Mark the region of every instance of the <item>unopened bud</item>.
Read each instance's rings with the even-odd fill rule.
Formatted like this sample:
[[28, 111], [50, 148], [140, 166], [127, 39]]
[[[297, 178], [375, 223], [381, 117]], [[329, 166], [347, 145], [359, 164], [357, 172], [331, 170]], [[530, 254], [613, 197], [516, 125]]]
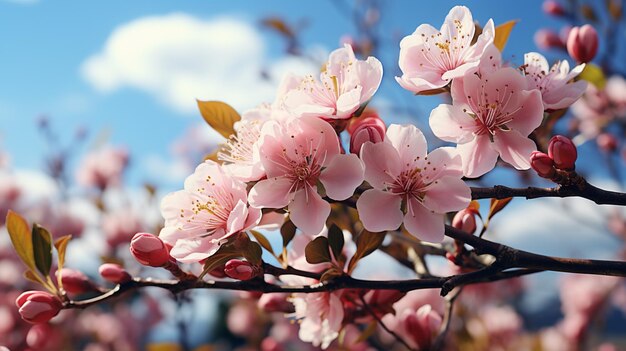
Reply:
[[64, 290], [72, 294], [80, 294], [92, 291], [97, 290], [93, 283], [89, 279], [85, 274], [80, 271], [68, 268], [64, 268], [56, 273], [61, 275], [61, 279], [63, 286]]
[[121, 284], [129, 281], [132, 279], [129, 273], [123, 269], [120, 265], [112, 263], [104, 263], [99, 268], [99, 272], [102, 277], [106, 280], [113, 283], [117, 284]]
[[452, 221], [452, 226], [455, 228], [471, 234], [475, 232], [476, 228], [476, 218], [475, 220], [476, 211], [472, 209], [466, 208], [456, 213]]
[[260, 272], [259, 268], [249, 263], [249, 262], [237, 259], [232, 259], [225, 263], [224, 273], [231, 278], [239, 280], [249, 280], [257, 276]]
[[597, 144], [600, 149], [606, 152], [612, 152], [616, 150], [617, 148], [618, 142], [616, 138], [613, 134], [607, 133], [602, 133], [597, 136], [596, 141]]
[[554, 163], [550, 156], [542, 152], [538, 151], [531, 152], [530, 161], [531, 167], [536, 171], [539, 176], [545, 178], [550, 179], [555, 176], [556, 171]]
[[169, 251], [161, 239], [154, 235], [149, 233], [138, 233], [131, 239], [130, 249], [131, 253], [139, 263], [148, 266], [157, 267], [161, 267], [168, 263], [170, 259]]
[[598, 48], [598, 36], [597, 32], [593, 26], [587, 24], [580, 27], [574, 27], [569, 33], [567, 41], [567, 48], [569, 55], [579, 63], [586, 63], [591, 61], [596, 55]]
[[363, 144], [368, 141], [374, 143], [382, 142], [385, 137], [386, 127], [384, 123], [380, 118], [371, 116], [373, 117], [366, 117], [357, 119], [351, 127], [350, 152], [358, 155]]
[[51, 338], [54, 336], [52, 331], [49, 325], [45, 324], [38, 324], [31, 327], [28, 332], [26, 338], [26, 342], [30, 348], [35, 349], [33, 350], [43, 349]]
[[548, 150], [548, 154], [550, 158], [554, 161], [554, 165], [559, 169], [564, 170], [573, 170], [575, 167], [575, 162], [577, 158], [577, 151], [576, 147], [570, 139], [561, 135], [557, 135], [552, 137], [549, 143]]
[[561, 49], [565, 49], [566, 46], [557, 33], [549, 29], [540, 29], [535, 33], [534, 38], [535, 44], [540, 48], [545, 50], [558, 48]]
[[16, 300], [16, 304], [19, 309], [19, 312], [22, 318], [26, 321], [34, 324], [45, 323], [57, 315], [62, 308], [62, 304], [59, 298], [47, 292], [41, 291], [28, 291], [21, 294]]
[[562, 16], [565, 14], [565, 10], [562, 5], [558, 2], [554, 0], [545, 0], [543, 4], [543, 11], [547, 14], [558, 17]]

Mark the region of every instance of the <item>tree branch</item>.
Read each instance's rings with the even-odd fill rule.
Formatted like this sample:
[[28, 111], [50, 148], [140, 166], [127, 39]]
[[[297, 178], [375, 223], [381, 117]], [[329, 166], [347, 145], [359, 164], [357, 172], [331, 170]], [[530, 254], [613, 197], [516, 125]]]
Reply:
[[491, 187], [471, 187], [472, 195], [472, 199], [481, 199], [492, 198], [501, 199], [511, 197], [523, 197], [527, 199], [531, 199], [545, 197], [558, 197], [562, 198], [569, 197], [579, 197], [588, 199], [600, 205], [617, 205], [626, 206], [626, 194], [624, 193], [610, 191], [598, 188], [590, 184], [581, 178], [579, 184], [566, 186], [560, 185], [554, 188], [542, 188], [536, 187], [518, 188], [514, 188], [498, 185]]

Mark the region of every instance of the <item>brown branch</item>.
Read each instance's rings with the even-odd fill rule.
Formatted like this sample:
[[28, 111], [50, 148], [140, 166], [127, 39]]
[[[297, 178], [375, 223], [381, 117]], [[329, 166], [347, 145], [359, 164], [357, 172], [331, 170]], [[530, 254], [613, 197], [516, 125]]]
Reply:
[[561, 198], [570, 197], [581, 197], [592, 201], [600, 205], [615, 205], [626, 206], [626, 194], [624, 193], [610, 191], [598, 188], [588, 183], [583, 179], [579, 184], [564, 186], [560, 185], [554, 188], [526, 187], [528, 188], [514, 188], [498, 185], [491, 187], [471, 187], [472, 195], [472, 199], [481, 199], [492, 198], [501, 199], [511, 197], [522, 197], [529, 199], [548, 197], [557, 197]]

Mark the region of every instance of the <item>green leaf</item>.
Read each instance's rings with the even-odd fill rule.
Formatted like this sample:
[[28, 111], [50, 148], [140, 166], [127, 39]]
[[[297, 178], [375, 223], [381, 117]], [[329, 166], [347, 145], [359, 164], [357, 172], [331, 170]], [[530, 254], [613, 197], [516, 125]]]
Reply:
[[357, 262], [362, 258], [367, 256], [377, 249], [381, 245], [385, 238], [387, 232], [371, 232], [364, 229], [363, 230], [358, 237], [356, 242], [357, 248], [355, 253], [351, 259], [348, 265], [348, 273], [351, 273], [356, 266]]
[[283, 247], [286, 247], [293, 238], [294, 238], [296, 230], [296, 227], [290, 219], [287, 219], [281, 227], [280, 230], [281, 235], [283, 239]]
[[579, 79], [583, 79], [592, 84], [597, 88], [601, 90], [605, 88], [606, 82], [606, 78], [602, 69], [598, 66], [592, 63], [587, 63], [584, 68], [582, 72], [578, 76]]
[[36, 266], [39, 271], [45, 277], [49, 275], [52, 263], [52, 238], [47, 229], [34, 222], [32, 229], [32, 234], [33, 252]]
[[243, 252], [243, 257], [249, 262], [254, 265], [260, 265], [262, 262], [262, 251], [261, 246], [257, 243], [252, 241], [248, 241], [248, 245], [245, 248]]
[[250, 230], [249, 232], [250, 232], [258, 243], [269, 252], [274, 256], [274, 252], [272, 247], [269, 241], [263, 234], [259, 232], [254, 230]]
[[[61, 237], [55, 241], [54, 245], [57, 251], [58, 266], [56, 270], [60, 271], [63, 269], [64, 265], [67, 246], [73, 235], [66, 235]], [[61, 275], [57, 275], [57, 283], [60, 288], [62, 288], [62, 282]]]
[[337, 225], [333, 223], [330, 227], [328, 233], [328, 241], [329, 245], [332, 250], [334, 256], [337, 261], [340, 257], [345, 243], [343, 233], [341, 229]]
[[305, 248], [305, 257], [308, 263], [313, 264], [328, 262], [331, 262], [329, 247], [329, 243], [327, 237], [319, 236], [309, 243]]
[[6, 219], [6, 226], [14, 248], [21, 259], [27, 267], [34, 271], [35, 269], [35, 259], [33, 253], [33, 248], [32, 235], [26, 220], [18, 214], [10, 210], [9, 209]]
[[511, 32], [513, 28], [518, 21], [519, 20], [512, 20], [507, 22], [506, 22], [495, 27], [495, 32], [494, 45], [502, 52], [508, 41]]
[[196, 100], [201, 114], [205, 121], [216, 131], [226, 138], [228, 138], [235, 133], [234, 127], [234, 123], [240, 120], [241, 118], [238, 112], [232, 106], [220, 101], [204, 101]]

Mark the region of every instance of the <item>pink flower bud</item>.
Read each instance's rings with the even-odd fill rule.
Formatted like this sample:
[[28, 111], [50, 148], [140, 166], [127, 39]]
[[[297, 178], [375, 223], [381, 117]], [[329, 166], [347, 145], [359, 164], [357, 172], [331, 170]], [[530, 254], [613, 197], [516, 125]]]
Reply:
[[545, 13], [550, 15], [560, 17], [558, 16], [562, 16], [565, 14], [565, 10], [562, 5], [558, 2], [553, 0], [545, 0], [543, 4], [543, 10]]
[[586, 63], [591, 61], [596, 55], [598, 48], [598, 34], [594, 27], [588, 24], [581, 27], [575, 27], [570, 31], [567, 42], [567, 49], [570, 56], [580, 63]]
[[541, 177], [551, 179], [555, 174], [556, 170], [554, 166], [554, 161], [550, 157], [550, 156], [542, 152], [538, 151], [534, 151], [531, 153], [530, 160], [531, 166], [537, 173]]
[[225, 265], [224, 271], [226, 275], [233, 279], [244, 280], [249, 280], [255, 277], [260, 273], [258, 267], [251, 264], [249, 262], [237, 259], [230, 259]]
[[350, 153], [359, 154], [361, 148], [364, 143], [369, 141], [375, 143], [382, 142], [385, 137], [386, 127], [383, 121], [377, 117], [364, 117], [356, 120], [354, 128], [351, 134], [350, 145]]
[[68, 293], [75, 294], [80, 294], [96, 290], [96, 288], [86, 275], [80, 271], [68, 268], [64, 268], [56, 273], [61, 275], [61, 280], [64, 288]]
[[540, 48], [545, 50], [558, 48], [561, 49], [565, 49], [565, 45], [557, 33], [549, 29], [540, 29], [535, 33], [534, 40], [536, 45]]
[[269, 313], [274, 312], [290, 313], [294, 311], [294, 307], [292, 303], [287, 300], [290, 295], [286, 293], [266, 293], [261, 295], [257, 303], [258, 307], [262, 310]]
[[170, 259], [169, 251], [161, 239], [154, 235], [149, 233], [138, 233], [131, 239], [130, 249], [131, 253], [139, 263], [148, 266], [157, 267], [161, 267], [168, 263]]
[[39, 349], [43, 349], [53, 336], [53, 332], [48, 324], [38, 324], [31, 327], [27, 334], [26, 338], [26, 342], [30, 348], [37, 350]]
[[117, 284], [121, 284], [129, 281], [132, 279], [129, 273], [124, 270], [120, 265], [112, 263], [104, 263], [99, 268], [99, 272], [102, 277], [106, 280], [113, 283]]
[[606, 152], [612, 152], [616, 150], [617, 148], [618, 142], [616, 138], [613, 134], [607, 133], [603, 133], [599, 135], [598, 135], [596, 139], [597, 144], [600, 149]]
[[548, 154], [550, 158], [554, 161], [556, 168], [564, 170], [573, 170], [575, 167], [575, 162], [577, 158], [577, 151], [576, 147], [570, 139], [561, 135], [557, 135], [552, 137], [549, 143], [548, 150]]
[[476, 218], [475, 220], [476, 211], [472, 209], [466, 208], [456, 213], [452, 221], [452, 226], [467, 233], [471, 234], [475, 232], [476, 228]]
[[408, 342], [419, 349], [429, 349], [438, 330], [441, 324], [442, 320], [441, 316], [432, 309], [431, 305], [424, 305], [415, 312], [411, 310], [405, 310], [400, 317], [401, 327], [404, 336], [408, 338], [407, 342]]
[[28, 291], [21, 294], [16, 300], [16, 304], [19, 309], [19, 312], [22, 318], [26, 321], [34, 324], [45, 323], [57, 315], [62, 308], [62, 303], [57, 297], [47, 292], [41, 291]]
[[261, 350], [264, 351], [283, 351], [284, 349], [278, 341], [271, 336], [267, 336], [261, 343]]

